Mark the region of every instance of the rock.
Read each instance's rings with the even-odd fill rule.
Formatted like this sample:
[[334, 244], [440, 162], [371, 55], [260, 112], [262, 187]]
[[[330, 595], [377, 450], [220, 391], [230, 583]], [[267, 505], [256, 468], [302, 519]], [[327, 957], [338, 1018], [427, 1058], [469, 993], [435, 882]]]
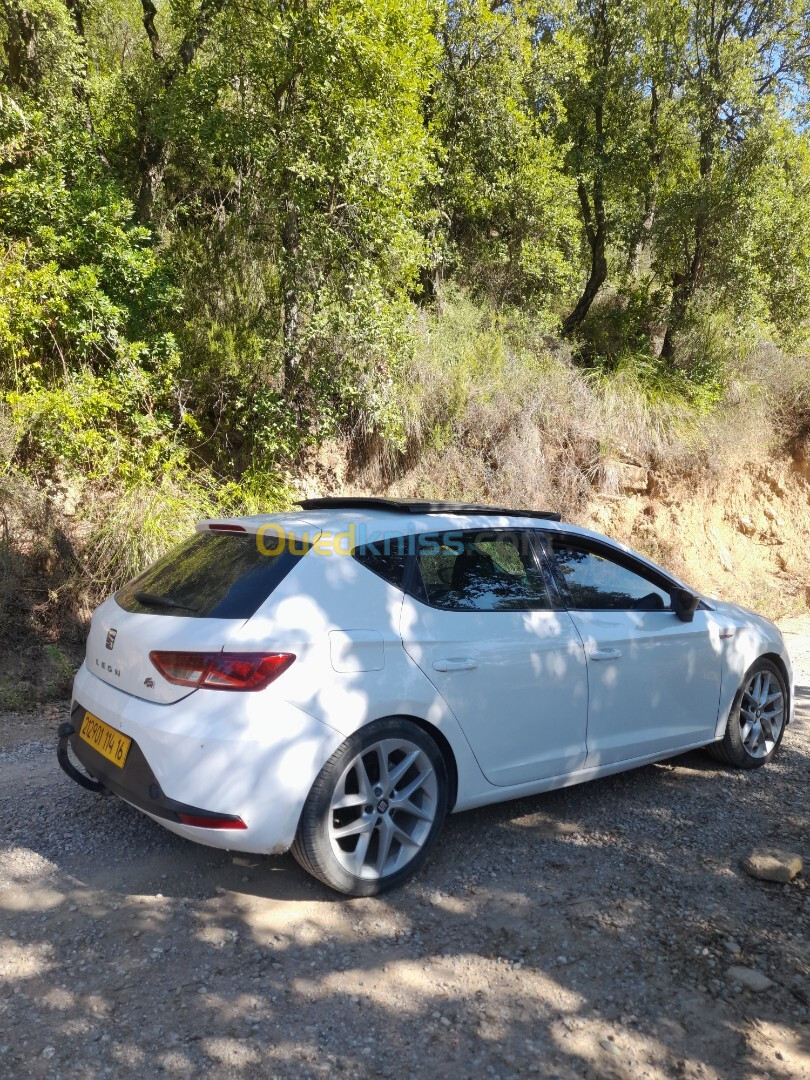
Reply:
[[621, 1054], [621, 1050], [614, 1042], [607, 1038], [599, 1040], [600, 1047], [610, 1053], [617, 1056]]
[[748, 516], [740, 515], [737, 520], [737, 529], [745, 535], [750, 536], [754, 534], [757, 528]]
[[729, 939], [724, 942], [724, 947], [726, 951], [734, 955], [739, 955], [741, 952], [741, 948], [739, 944], [733, 940]]
[[803, 869], [803, 860], [799, 855], [776, 848], [763, 847], [754, 849], [749, 855], [741, 860], [741, 867], [751, 876], [758, 879], [784, 883], [791, 881]]
[[773, 986], [773, 981], [754, 968], [740, 967], [730, 967], [726, 973], [727, 981], [738, 983], [755, 994], [759, 994]]
[[715, 529], [710, 529], [710, 535], [715, 543], [715, 550], [716, 556], [720, 564], [724, 571], [729, 572], [733, 571], [733, 565], [729, 551]]
[[781, 479], [771, 469], [766, 469], [764, 473], [764, 478], [773, 491], [778, 497], [783, 498], [787, 495], [787, 491]]
[[646, 468], [626, 462], [622, 462], [617, 464], [618, 483], [621, 490], [627, 492], [647, 492], [649, 485], [649, 473]]

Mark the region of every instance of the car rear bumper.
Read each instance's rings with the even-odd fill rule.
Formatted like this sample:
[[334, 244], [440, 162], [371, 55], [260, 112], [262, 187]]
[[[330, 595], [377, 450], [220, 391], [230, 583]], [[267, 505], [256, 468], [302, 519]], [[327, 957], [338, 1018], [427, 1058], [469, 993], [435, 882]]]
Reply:
[[[83, 664], [74, 682], [73, 734], [68, 737], [71, 749], [85, 769], [106, 787], [177, 834], [209, 846], [260, 853], [278, 853], [291, 847], [305, 799], [319, 771], [344, 738], [338, 732], [279, 698], [265, 692], [240, 694], [198, 690], [174, 705], [158, 705], [136, 698], [98, 679]], [[78, 730], [86, 710], [133, 740], [124, 768], [119, 769], [78, 737]], [[211, 828], [182, 824], [177, 814], [241, 818], [245, 828]]]
[[[239, 816], [222, 814], [171, 799], [162, 791], [152, 770], [137, 743], [132, 741], [123, 766], [118, 768], [79, 735], [86, 711], [82, 705], [74, 701], [70, 722], [60, 726], [57, 757], [63, 770], [79, 784], [93, 791], [108, 790], [164, 824], [190, 825], [184, 818], [195, 818], [199, 827], [242, 830], [246, 827]], [[77, 771], [67, 752], [68, 746], [86, 772]]]

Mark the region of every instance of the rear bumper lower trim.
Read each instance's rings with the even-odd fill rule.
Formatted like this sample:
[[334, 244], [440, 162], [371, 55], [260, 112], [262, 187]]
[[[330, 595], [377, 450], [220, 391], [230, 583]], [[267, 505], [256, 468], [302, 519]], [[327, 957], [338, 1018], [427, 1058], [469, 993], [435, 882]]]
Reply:
[[[220, 813], [177, 801], [166, 796], [136, 741], [132, 741], [124, 768], [113, 765], [77, 734], [85, 708], [74, 702], [70, 722], [63, 723], [58, 730], [57, 760], [67, 775], [85, 789], [95, 792], [110, 791], [138, 809], [154, 817], [180, 825], [184, 824], [181, 815], [198, 819], [198, 827], [203, 827], [202, 820], [211, 822], [211, 828], [228, 828], [217, 823], [234, 821], [237, 815]], [[68, 747], [87, 773], [82, 773], [69, 760]]]

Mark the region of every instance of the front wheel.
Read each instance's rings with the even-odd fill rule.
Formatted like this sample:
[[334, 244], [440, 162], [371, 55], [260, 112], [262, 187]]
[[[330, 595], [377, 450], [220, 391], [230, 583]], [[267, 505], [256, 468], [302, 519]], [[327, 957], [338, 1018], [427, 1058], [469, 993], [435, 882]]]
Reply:
[[421, 727], [406, 719], [392, 718], [376, 721], [349, 737], [330, 758], [317, 777], [304, 806], [292, 852], [301, 867], [337, 891], [356, 896], [374, 895], [399, 885], [422, 865], [442, 826], [448, 803], [448, 780], [444, 759], [435, 741]]
[[778, 667], [769, 660], [757, 660], [745, 675], [731, 708], [725, 734], [722, 740], [707, 747], [710, 753], [725, 764], [744, 769], [758, 768], [770, 761], [781, 743], [787, 718], [788, 694], [784, 677]]

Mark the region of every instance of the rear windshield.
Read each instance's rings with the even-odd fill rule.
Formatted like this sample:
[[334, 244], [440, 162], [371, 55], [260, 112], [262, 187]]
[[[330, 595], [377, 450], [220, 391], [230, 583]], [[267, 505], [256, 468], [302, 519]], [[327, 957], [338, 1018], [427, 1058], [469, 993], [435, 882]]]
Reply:
[[304, 552], [293, 554], [286, 548], [278, 555], [261, 554], [254, 535], [200, 533], [181, 543], [115, 594], [116, 601], [124, 610], [135, 613], [203, 618], [247, 619], [251, 617], [290, 571]]

